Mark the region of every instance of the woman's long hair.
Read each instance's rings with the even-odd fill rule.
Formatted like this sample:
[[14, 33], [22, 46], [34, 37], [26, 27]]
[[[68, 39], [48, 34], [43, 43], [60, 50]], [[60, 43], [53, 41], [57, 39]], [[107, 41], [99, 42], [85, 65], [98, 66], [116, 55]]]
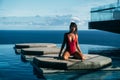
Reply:
[[74, 27], [75, 27], [75, 29], [74, 34], [78, 34], [77, 24], [73, 22], [71, 22], [70, 26], [69, 29], [70, 27], [70, 32], [72, 32], [71, 28]]

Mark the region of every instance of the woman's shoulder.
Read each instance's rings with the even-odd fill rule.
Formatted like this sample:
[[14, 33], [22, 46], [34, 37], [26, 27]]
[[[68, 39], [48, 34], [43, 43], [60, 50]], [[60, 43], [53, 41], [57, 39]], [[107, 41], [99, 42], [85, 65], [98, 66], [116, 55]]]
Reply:
[[67, 38], [67, 36], [70, 34], [68, 33], [64, 33], [64, 37]]

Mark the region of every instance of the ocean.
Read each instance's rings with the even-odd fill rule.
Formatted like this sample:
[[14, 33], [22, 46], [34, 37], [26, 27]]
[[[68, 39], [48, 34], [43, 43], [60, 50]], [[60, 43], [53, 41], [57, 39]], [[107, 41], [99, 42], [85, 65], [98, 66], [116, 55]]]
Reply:
[[[58, 47], [60, 47], [62, 42], [64, 33], [68, 32], [66, 31], [68, 30], [0, 30], [0, 71], [0, 80], [44, 80], [44, 78], [48, 80], [71, 80], [116, 80], [120, 79], [120, 56], [120, 34], [113, 33], [104, 31], [96, 30], [78, 30], [80, 49], [81, 47], [82, 52], [86, 54], [97, 54], [106, 56], [111, 57], [113, 62], [112, 63], [113, 70], [109, 70], [87, 71], [88, 72], [81, 71], [77, 71], [61, 73], [47, 74], [43, 74], [43, 76], [40, 75], [36, 73], [36, 72], [32, 66], [29, 62], [23, 62], [20, 55], [16, 54], [13, 48], [15, 44], [20, 43], [53, 43], [57, 44]], [[118, 68], [119, 68], [119, 70], [115, 69]]]

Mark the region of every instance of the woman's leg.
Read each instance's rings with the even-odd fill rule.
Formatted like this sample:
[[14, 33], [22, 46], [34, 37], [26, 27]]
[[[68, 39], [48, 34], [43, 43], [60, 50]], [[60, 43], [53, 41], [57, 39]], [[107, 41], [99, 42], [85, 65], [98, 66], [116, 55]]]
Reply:
[[78, 59], [82, 59], [82, 61], [86, 59], [85, 58], [84, 55], [80, 52], [75, 52], [74, 57]]
[[70, 53], [67, 51], [66, 50], [63, 54], [63, 58], [64, 60], [68, 60], [70, 56]]

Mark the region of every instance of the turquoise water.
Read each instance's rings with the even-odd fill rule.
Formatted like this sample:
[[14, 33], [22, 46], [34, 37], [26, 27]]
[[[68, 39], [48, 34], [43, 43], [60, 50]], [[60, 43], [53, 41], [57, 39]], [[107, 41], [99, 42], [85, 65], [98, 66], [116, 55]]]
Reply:
[[16, 55], [13, 48], [14, 45], [10, 44], [8, 45], [0, 45], [0, 80], [38, 80], [38, 78], [35, 78], [37, 77], [33, 75], [33, 70], [31, 65], [29, 64], [31, 63], [23, 63], [21, 60], [20, 55]]

